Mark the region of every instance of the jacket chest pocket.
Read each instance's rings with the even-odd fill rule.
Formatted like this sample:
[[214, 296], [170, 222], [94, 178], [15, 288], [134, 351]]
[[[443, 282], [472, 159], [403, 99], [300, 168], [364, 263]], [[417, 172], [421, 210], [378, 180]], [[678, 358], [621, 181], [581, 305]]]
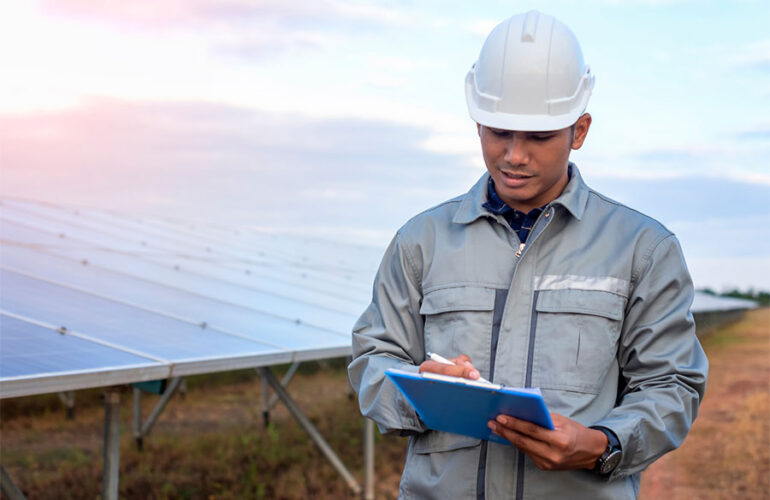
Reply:
[[468, 354], [475, 366], [483, 375], [488, 374], [491, 343], [491, 335], [495, 297], [495, 289], [476, 286], [457, 286], [433, 290], [424, 295], [419, 314], [424, 315], [424, 334], [426, 351], [434, 352], [448, 358], [452, 358], [462, 354]]
[[625, 302], [622, 296], [603, 291], [566, 289], [562, 290], [542, 290], [538, 292], [533, 319], [535, 339], [532, 385], [550, 389], [570, 390], [596, 394], [601, 390], [610, 367], [615, 361]]

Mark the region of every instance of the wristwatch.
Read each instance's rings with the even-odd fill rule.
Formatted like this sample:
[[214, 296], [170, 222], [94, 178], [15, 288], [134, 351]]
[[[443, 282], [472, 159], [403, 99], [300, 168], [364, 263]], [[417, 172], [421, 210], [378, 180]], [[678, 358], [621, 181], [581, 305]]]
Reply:
[[602, 476], [607, 476], [615, 469], [622, 459], [622, 452], [619, 441], [613, 432], [606, 428], [598, 426], [590, 428], [603, 432], [607, 436], [608, 442], [607, 448], [597, 460], [593, 471]]

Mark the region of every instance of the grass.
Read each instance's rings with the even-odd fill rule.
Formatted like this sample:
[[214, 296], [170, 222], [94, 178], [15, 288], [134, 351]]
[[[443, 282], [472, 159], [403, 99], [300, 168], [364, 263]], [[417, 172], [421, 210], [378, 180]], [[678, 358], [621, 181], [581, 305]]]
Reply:
[[[253, 370], [208, 376], [189, 377], [185, 399], [174, 396], [139, 452], [131, 435], [132, 404], [131, 393], [126, 391], [121, 400], [120, 497], [125, 498], [320, 498], [352, 498], [347, 486], [281, 404], [272, 411], [270, 425], [262, 425], [260, 382]], [[21, 398], [2, 401], [2, 421], [0, 425], [0, 460], [28, 498], [98, 498], [101, 492], [103, 404], [98, 390], [77, 392], [75, 420], [65, 420], [63, 406], [56, 396]], [[350, 395], [344, 359], [323, 364], [311, 363], [302, 366], [289, 386], [289, 391], [359, 482], [363, 481], [361, 444], [364, 425], [356, 402]], [[389, 446], [401, 455], [396, 461], [399, 472], [403, 457], [403, 440], [378, 437], [382, 454]], [[143, 415], [147, 417], [158, 396], [143, 396]], [[279, 377], [286, 370], [285, 366], [275, 369]]]

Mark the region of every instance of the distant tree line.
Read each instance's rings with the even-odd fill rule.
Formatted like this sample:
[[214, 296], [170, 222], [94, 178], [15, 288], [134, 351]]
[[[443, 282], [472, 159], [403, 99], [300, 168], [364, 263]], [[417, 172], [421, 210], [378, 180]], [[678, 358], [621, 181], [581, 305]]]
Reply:
[[702, 292], [714, 296], [738, 298], [752, 300], [756, 302], [762, 307], [770, 305], [770, 292], [762, 290], [757, 291], [750, 287], [747, 291], [742, 291], [735, 289], [722, 293], [718, 293], [708, 287], [700, 290]]

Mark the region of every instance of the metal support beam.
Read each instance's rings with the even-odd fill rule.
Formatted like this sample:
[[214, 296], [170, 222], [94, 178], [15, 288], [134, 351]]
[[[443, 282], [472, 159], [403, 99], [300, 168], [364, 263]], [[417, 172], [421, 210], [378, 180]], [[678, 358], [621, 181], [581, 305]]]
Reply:
[[139, 389], [134, 388], [134, 436], [138, 449], [142, 450], [143, 442], [143, 438], [149, 434], [158, 418], [165, 408], [172, 397], [179, 387], [183, 379], [180, 377], [173, 377], [145, 422], [141, 425], [141, 394]]
[[363, 441], [364, 445], [364, 500], [374, 500], [375, 496], [375, 447], [374, 422], [368, 418], [364, 418], [364, 437]]
[[65, 392], [59, 392], [58, 395], [61, 402], [65, 405], [66, 411], [66, 417], [69, 421], [74, 419], [74, 415], [75, 395], [74, 391], [67, 391]]
[[[271, 397], [270, 397], [268, 384], [263, 377], [261, 380], [261, 392], [263, 424], [267, 427], [270, 421], [269, 413], [275, 406], [279, 400], [278, 396], [275, 394]], [[281, 378], [281, 385], [286, 388], [295, 374], [300, 364], [300, 361], [294, 361], [285, 375]], [[257, 373], [261, 375], [260, 369], [256, 369]]]
[[[281, 378], [281, 383], [284, 388], [288, 387], [288, 385], [291, 381], [296, 373], [301, 362], [294, 361], [287, 371], [285, 375]], [[272, 410], [279, 401], [279, 397], [275, 393], [270, 399], [268, 406], [268, 411]]]
[[102, 498], [106, 500], [118, 500], [119, 464], [119, 442], [120, 430], [119, 426], [120, 398], [120, 392], [116, 389], [108, 389], [105, 393], [105, 414], [104, 437], [104, 447], [103, 460], [104, 464], [103, 477], [103, 493]]
[[8, 474], [4, 467], [0, 463], [0, 490], [5, 497], [9, 500], [26, 500], [23, 494]]
[[269, 368], [259, 368], [259, 372], [263, 379], [267, 381], [278, 396], [319, 449], [322, 453], [342, 477], [355, 495], [361, 495], [362, 491], [361, 487], [319, 432], [296, 403], [289, 395], [281, 383], [277, 379]]

